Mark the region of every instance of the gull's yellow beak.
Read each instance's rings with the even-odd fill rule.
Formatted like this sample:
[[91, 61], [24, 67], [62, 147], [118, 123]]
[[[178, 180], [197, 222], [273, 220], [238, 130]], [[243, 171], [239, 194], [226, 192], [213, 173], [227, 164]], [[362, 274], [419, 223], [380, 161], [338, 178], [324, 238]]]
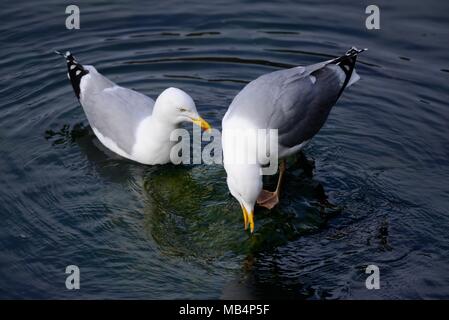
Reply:
[[195, 119], [194, 117], [192, 120], [192, 122], [197, 125], [202, 129], [206, 131], [208, 131], [212, 128], [211, 127], [207, 121], [205, 121], [202, 117], [199, 117]]
[[254, 231], [254, 211], [251, 211], [251, 212], [249, 215], [246, 209], [243, 205], [241, 205], [243, 213], [244, 221], [244, 230], [247, 230], [249, 223], [251, 233], [255, 232]]

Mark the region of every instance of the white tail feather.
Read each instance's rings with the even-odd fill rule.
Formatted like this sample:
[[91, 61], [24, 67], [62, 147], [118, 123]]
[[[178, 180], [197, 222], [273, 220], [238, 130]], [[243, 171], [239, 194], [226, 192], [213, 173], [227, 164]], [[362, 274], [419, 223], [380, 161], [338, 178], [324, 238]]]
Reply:
[[355, 69], [354, 69], [351, 75], [351, 77], [347, 85], [348, 88], [350, 86], [359, 80], [360, 78], [360, 77], [357, 73]]

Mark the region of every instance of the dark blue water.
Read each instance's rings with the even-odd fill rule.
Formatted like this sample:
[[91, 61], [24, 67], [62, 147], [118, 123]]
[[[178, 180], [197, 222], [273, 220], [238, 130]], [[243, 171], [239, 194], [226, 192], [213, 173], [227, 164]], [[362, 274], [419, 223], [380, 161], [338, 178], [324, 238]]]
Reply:
[[[449, 150], [448, 146], [449, 128], [449, 3], [442, 1], [377, 1], [381, 11], [381, 30], [366, 30], [365, 23], [367, 2], [302, 1], [227, 1], [218, 2], [162, 1], [122, 3], [106, 1], [77, 1], [81, 14], [81, 30], [65, 29], [65, 3], [58, 1], [18, 1], [0, 4], [0, 170], [0, 298], [304, 298], [308, 299], [449, 298]], [[363, 79], [346, 91], [330, 115], [326, 125], [305, 150], [306, 157], [316, 163], [312, 175], [293, 162], [286, 177], [281, 204], [271, 212], [260, 210], [256, 213], [256, 234], [251, 237], [243, 231], [241, 213], [237, 203], [228, 193], [222, 166], [144, 166], [124, 160], [103, 149], [93, 134], [67, 80], [64, 62], [52, 50], [71, 50], [82, 63], [91, 64], [115, 82], [155, 97], [168, 85], [185, 89], [196, 101], [200, 113], [217, 129], [231, 100], [246, 83], [262, 74], [289, 66], [315, 63], [343, 53], [353, 45], [370, 49], [359, 58], [358, 72]], [[65, 266], [75, 264], [81, 268], [81, 290], [70, 291], [65, 288]], [[365, 267], [370, 264], [379, 265], [381, 290], [365, 289]], [[323, 205], [324, 192], [332, 206]]]

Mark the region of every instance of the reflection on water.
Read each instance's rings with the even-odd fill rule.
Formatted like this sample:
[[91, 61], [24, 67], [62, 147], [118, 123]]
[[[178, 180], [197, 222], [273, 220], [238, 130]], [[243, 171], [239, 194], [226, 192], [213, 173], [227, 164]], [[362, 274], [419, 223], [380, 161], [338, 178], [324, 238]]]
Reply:
[[146, 225], [152, 237], [166, 254], [220, 258], [229, 251], [239, 254], [252, 254], [260, 251], [273, 249], [305, 233], [312, 232], [325, 225], [328, 218], [340, 211], [327, 202], [321, 185], [316, 181], [301, 176], [301, 168], [290, 167], [293, 179], [284, 186], [285, 195], [283, 197], [285, 204], [282, 209], [269, 210], [258, 208], [256, 216], [257, 222], [257, 232], [252, 236], [243, 231], [242, 217], [238, 215], [239, 207], [230, 197], [226, 184], [225, 171], [219, 166], [204, 166], [190, 167], [169, 165], [153, 170], [145, 175], [144, 188], [148, 197], [145, 208]]
[[[0, 137], [0, 215], [0, 297], [55, 298], [299, 298], [303, 299], [386, 298], [447, 298], [449, 293], [448, 260], [448, 204], [449, 152], [446, 147], [449, 134], [447, 42], [447, 2], [380, 2], [382, 30], [368, 32], [364, 27], [364, 6], [345, 1], [338, 4], [309, 2], [301, 3], [264, 1], [209, 3], [160, 2], [149, 5], [141, 0], [130, 3], [80, 3], [81, 30], [65, 30], [64, 5], [49, 0], [38, 7], [23, 1], [0, 11], [2, 26]], [[53, 50], [71, 50], [83, 64], [92, 64], [114, 81], [154, 97], [171, 85], [191, 93], [201, 114], [218, 130], [229, 103], [245, 84], [264, 73], [296, 65], [316, 63], [342, 53], [353, 45], [370, 48], [359, 60], [360, 82], [346, 91], [323, 129], [306, 148], [305, 155], [290, 159], [280, 206], [271, 211], [256, 210], [256, 232], [253, 237], [244, 232], [240, 208], [228, 192], [222, 166], [143, 166], [118, 157], [104, 148], [96, 139], [66, 79], [65, 67]], [[80, 266], [82, 291], [70, 292], [65, 289], [65, 267], [71, 263]], [[368, 264], [377, 264], [381, 271], [381, 290], [366, 291], [364, 270]], [[267, 187], [273, 187], [276, 177], [266, 178]]]

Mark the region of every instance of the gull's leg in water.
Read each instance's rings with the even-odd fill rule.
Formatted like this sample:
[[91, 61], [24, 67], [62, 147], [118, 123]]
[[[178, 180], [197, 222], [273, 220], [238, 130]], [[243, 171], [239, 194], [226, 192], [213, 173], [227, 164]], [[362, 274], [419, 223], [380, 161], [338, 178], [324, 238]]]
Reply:
[[304, 171], [304, 172], [308, 177], [312, 177], [313, 175], [313, 171], [315, 167], [315, 163], [313, 159], [308, 159], [302, 150], [301, 150], [296, 158], [296, 165]]
[[271, 192], [266, 190], [262, 190], [257, 200], [257, 204], [268, 209], [272, 209], [273, 207], [279, 203], [280, 189], [280, 188], [286, 168], [286, 164], [284, 159], [282, 159], [280, 163], [279, 170], [279, 176], [277, 186], [275, 191]]

